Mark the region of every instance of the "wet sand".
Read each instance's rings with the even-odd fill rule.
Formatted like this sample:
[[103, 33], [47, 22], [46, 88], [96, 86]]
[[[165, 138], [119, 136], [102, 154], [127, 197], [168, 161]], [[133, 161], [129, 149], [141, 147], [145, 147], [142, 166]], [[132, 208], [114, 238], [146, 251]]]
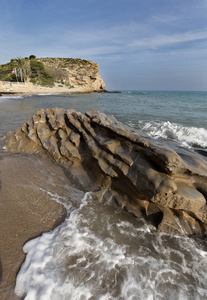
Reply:
[[44, 161], [41, 157], [17, 156], [4, 155], [0, 157], [0, 300], [20, 299], [14, 293], [15, 281], [16, 275], [21, 265], [25, 258], [25, 255], [22, 248], [25, 242], [34, 237], [38, 236], [42, 233], [50, 230], [57, 226], [65, 219], [66, 213], [64, 206], [51, 199], [51, 196], [46, 191], [62, 194], [61, 185], [66, 184], [68, 180], [62, 169], [58, 166], [48, 157], [44, 157]]

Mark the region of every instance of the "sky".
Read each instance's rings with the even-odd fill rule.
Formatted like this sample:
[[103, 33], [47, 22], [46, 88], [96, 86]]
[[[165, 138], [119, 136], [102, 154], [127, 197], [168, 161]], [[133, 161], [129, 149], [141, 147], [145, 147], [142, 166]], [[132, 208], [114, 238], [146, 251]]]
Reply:
[[9, 62], [11, 58], [26, 57], [33, 54], [39, 57], [64, 57], [79, 58], [91, 60], [99, 64], [99, 73], [105, 82], [107, 90], [174, 90], [207, 91], [207, 0], [72, 0], [1, 0], [0, 35], [0, 65]]

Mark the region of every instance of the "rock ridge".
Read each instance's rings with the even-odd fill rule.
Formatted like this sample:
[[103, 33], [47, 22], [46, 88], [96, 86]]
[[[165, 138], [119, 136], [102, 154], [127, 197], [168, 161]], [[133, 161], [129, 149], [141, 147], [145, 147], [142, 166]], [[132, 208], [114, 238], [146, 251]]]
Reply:
[[22, 125], [22, 128], [6, 135], [7, 150], [12, 152], [39, 153], [44, 149], [50, 156], [64, 167], [69, 177], [84, 190], [94, 191], [94, 198], [104, 202], [114, 202], [137, 217], [142, 215], [154, 225], [159, 231], [172, 232], [182, 234], [190, 234], [205, 235], [207, 228], [207, 164], [206, 159], [194, 152], [180, 147], [172, 142], [161, 142], [150, 139], [138, 131], [130, 129], [119, 122], [112, 116], [107, 116], [102, 112], [90, 110], [83, 114], [72, 109], [51, 108], [46, 110], [41, 109], [34, 115], [30, 121]]

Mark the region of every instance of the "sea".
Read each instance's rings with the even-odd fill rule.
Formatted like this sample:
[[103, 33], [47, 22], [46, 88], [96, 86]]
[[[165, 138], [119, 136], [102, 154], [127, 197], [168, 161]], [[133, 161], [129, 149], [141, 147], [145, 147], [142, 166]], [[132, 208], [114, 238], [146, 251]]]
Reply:
[[[192, 236], [184, 236], [156, 231], [154, 227], [141, 218], [135, 218], [119, 208], [109, 204], [103, 204], [95, 201], [90, 190], [79, 198], [75, 197], [69, 201], [67, 186], [64, 181], [61, 187], [62, 193], [58, 194], [55, 189], [51, 190], [45, 182], [45, 189], [51, 200], [63, 203], [68, 212], [65, 221], [51, 232], [47, 232], [25, 244], [23, 249], [26, 254], [26, 259], [18, 273], [15, 290], [16, 294], [26, 300], [112, 300], [202, 300], [207, 299], [207, 240]], [[120, 93], [60, 94], [53, 95], [7, 96], [0, 97], [0, 138], [9, 131], [13, 131], [27, 121], [41, 108], [61, 107], [67, 109], [72, 108], [83, 113], [89, 110], [99, 110], [108, 115], [113, 115], [117, 120], [134, 129], [140, 130], [151, 138], [160, 140], [171, 139], [179, 143], [183, 147], [199, 153], [207, 160], [207, 92], [153, 91], [121, 91]], [[50, 182], [56, 183], [55, 174], [51, 174]]]

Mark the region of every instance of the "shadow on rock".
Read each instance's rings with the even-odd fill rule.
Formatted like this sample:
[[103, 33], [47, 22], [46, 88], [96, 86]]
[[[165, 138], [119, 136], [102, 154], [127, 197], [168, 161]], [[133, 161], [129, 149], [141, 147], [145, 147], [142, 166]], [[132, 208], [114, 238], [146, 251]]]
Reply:
[[39, 153], [44, 150], [55, 160], [63, 166], [69, 177], [85, 190], [90, 190], [102, 198], [108, 198], [137, 217], [143, 215], [152, 222], [158, 230], [183, 234], [195, 234], [202, 235], [206, 233], [207, 227], [207, 207], [206, 203], [207, 189], [207, 163], [204, 157], [192, 151], [182, 149], [176, 143], [153, 140], [141, 134], [137, 131], [130, 129], [117, 121], [113, 116], [108, 116], [98, 111], [89, 111], [83, 114], [71, 109], [67, 110], [56, 108], [42, 109], [37, 112], [30, 121], [22, 125], [22, 128], [7, 134], [7, 150], [12, 152]]

